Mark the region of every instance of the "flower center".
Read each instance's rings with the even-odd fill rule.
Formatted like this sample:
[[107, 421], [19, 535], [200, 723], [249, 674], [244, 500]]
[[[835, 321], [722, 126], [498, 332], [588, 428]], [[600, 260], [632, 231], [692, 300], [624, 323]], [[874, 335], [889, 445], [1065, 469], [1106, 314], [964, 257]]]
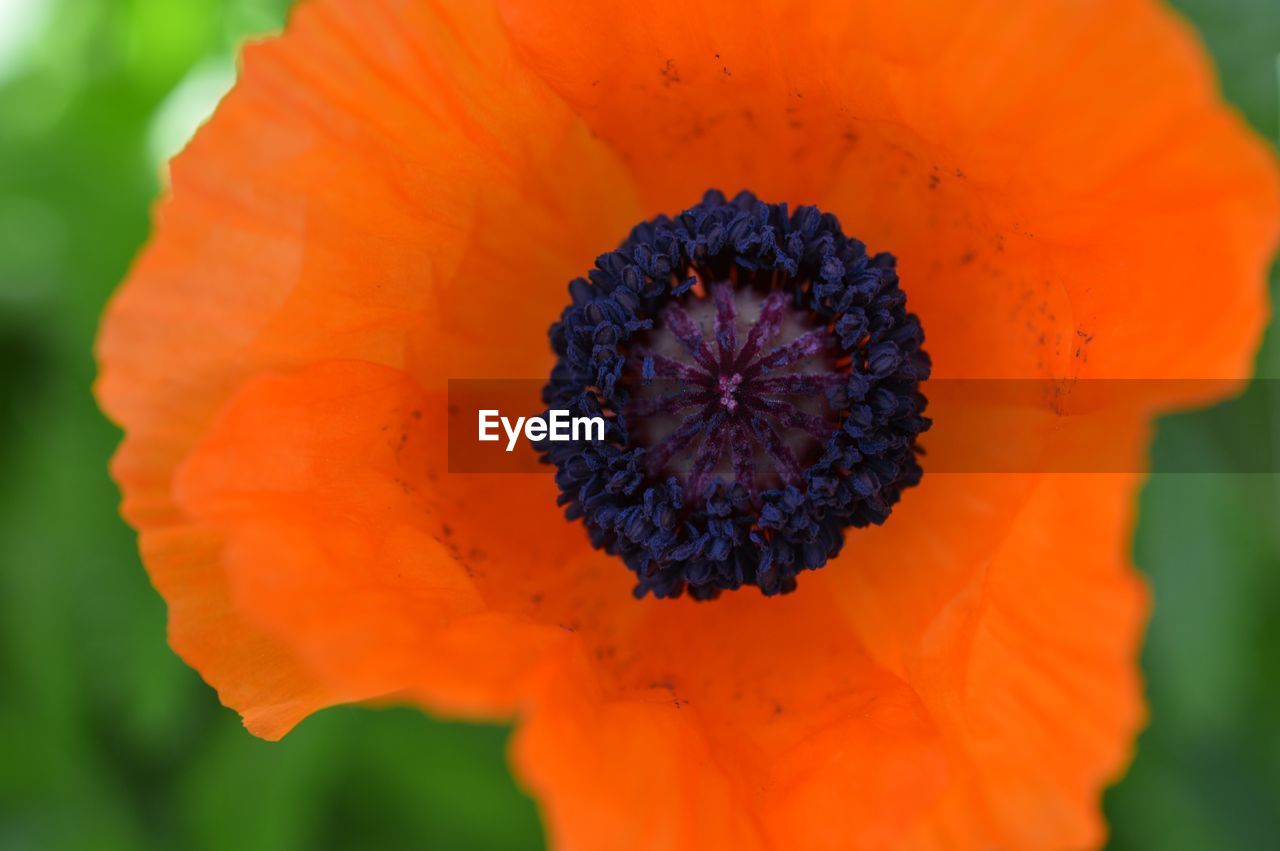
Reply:
[[891, 254], [868, 255], [861, 243], [844, 235], [835, 217], [813, 208], [766, 204], [745, 192], [731, 200], [709, 191], [701, 203], [672, 218], [663, 216], [637, 226], [619, 248], [600, 257], [590, 274], [569, 284], [571, 302], [549, 333], [557, 360], [543, 394], [548, 406], [608, 421], [604, 440], [545, 443], [542, 458], [553, 465], [568, 519], [582, 519], [593, 545], [620, 558], [637, 577], [636, 596], [715, 598], [723, 591], [753, 584], [767, 595], [792, 591], [798, 572], [820, 568], [843, 547], [846, 529], [885, 522], [903, 490], [920, 481], [916, 437], [928, 427], [920, 386], [930, 371], [919, 320], [907, 311]]
[[647, 447], [646, 470], [652, 476], [674, 475], [690, 494], [701, 494], [714, 479], [737, 483], [755, 499], [764, 491], [784, 486], [804, 488], [803, 471], [819, 456], [822, 446], [839, 424], [840, 401], [828, 402], [828, 394], [839, 395], [849, 378], [848, 358], [842, 368], [837, 365], [840, 353], [832, 331], [811, 312], [797, 309], [787, 291], [735, 287], [731, 281], [722, 281], [705, 288], [697, 284], [685, 298], [667, 305], [655, 326], [630, 353], [631, 424], [637, 443]]

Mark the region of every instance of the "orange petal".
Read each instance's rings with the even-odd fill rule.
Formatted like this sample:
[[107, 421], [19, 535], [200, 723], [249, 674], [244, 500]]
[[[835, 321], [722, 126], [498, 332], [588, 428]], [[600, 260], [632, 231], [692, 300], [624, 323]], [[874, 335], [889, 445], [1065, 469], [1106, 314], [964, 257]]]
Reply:
[[[1208, 60], [1184, 26], [1164, 8], [1148, 0], [1038, 0], [1024, 3], [954, 2], [740, 3], [611, 5], [575, 0], [536, 4], [502, 0], [503, 13], [522, 58], [545, 77], [638, 174], [646, 210], [677, 208], [707, 185], [753, 189], [768, 199], [821, 204], [839, 215], [850, 233], [898, 256], [911, 306], [922, 318], [938, 376], [1246, 377], [1265, 317], [1265, 271], [1280, 234], [1280, 188], [1273, 156], [1216, 97]], [[1203, 401], [1197, 387], [1181, 386], [1163, 401]]]
[[[277, 735], [308, 711], [338, 698], [288, 646], [244, 617], [226, 579], [225, 549], [173, 501], [174, 471], [241, 385], [255, 374], [339, 356], [409, 368], [423, 386], [442, 393], [445, 375], [539, 375], [550, 361], [544, 332], [563, 304], [566, 283], [634, 222], [630, 181], [612, 155], [544, 85], [514, 61], [493, 9], [480, 4], [316, 1], [297, 10], [285, 37], [248, 48], [240, 82], [173, 166], [172, 197], [159, 206], [155, 235], [108, 311], [97, 347], [102, 372], [96, 389], [104, 408], [127, 432], [112, 469], [124, 493], [123, 514], [138, 528], [147, 568], [170, 605], [174, 647], [265, 735]], [[506, 291], [476, 283], [498, 280], [521, 282], [523, 301], [514, 306]], [[576, 544], [582, 537], [565, 523], [551, 530]]]
[[408, 693], [442, 710], [492, 715], [511, 714], [522, 690], [522, 679], [564, 642], [564, 631], [489, 612], [472, 578], [472, 558], [437, 536], [432, 495], [422, 492], [422, 470], [432, 470], [430, 430], [425, 423], [429, 400], [415, 383], [400, 371], [358, 362], [328, 362], [287, 377], [256, 378], [237, 394], [180, 470], [177, 482], [178, 505], [196, 522], [219, 533], [224, 539], [220, 560], [237, 610], [290, 648], [331, 691], [348, 701]]
[[[1139, 475], [1129, 474], [934, 475], [907, 497], [885, 528], [854, 542], [829, 573], [832, 588], [845, 602], [867, 647], [914, 687], [947, 742], [949, 783], [937, 805], [918, 827], [908, 848], [990, 847], [1037, 848], [1095, 847], [1103, 838], [1098, 796], [1127, 763], [1131, 740], [1143, 717], [1137, 662], [1147, 594], [1127, 561]], [[1148, 431], [1143, 421], [1111, 422], [1110, 435], [1125, 448], [1137, 470]], [[999, 522], [974, 522], [992, 505], [1023, 506]]]
[[[1146, 590], [1126, 559], [1134, 512], [1135, 475], [1046, 476], [982, 579], [982, 593], [962, 624], [940, 629], [914, 680], [952, 745], [953, 780], [934, 812], [921, 825], [912, 848], [1007, 847], [1034, 849], [1098, 846], [1106, 836], [1100, 812], [1100, 790], [1119, 775], [1130, 759], [1132, 740], [1144, 717], [1137, 657], [1148, 604]], [[944, 645], [964, 635], [962, 655]]]
[[171, 646], [217, 690], [223, 704], [239, 711], [248, 730], [267, 739], [278, 739], [301, 720], [321, 708], [340, 702], [343, 696], [323, 685], [289, 649], [263, 628], [247, 622], [222, 573], [209, 568], [223, 558], [223, 539], [214, 531], [186, 521], [180, 525], [171, 524], [142, 538], [141, 555], [150, 568], [152, 580], [169, 605], [168, 633]]
[[600, 654], [599, 631], [579, 630], [582, 654], [533, 697], [531, 714], [522, 720], [515, 748], [516, 770], [544, 800], [552, 841], [563, 848], [882, 848], [901, 838], [931, 805], [943, 785], [946, 771], [940, 739], [911, 689], [866, 659], [848, 622], [841, 618], [824, 593], [801, 591], [782, 600], [737, 594], [710, 605], [664, 601], [641, 602], [646, 617], [631, 626], [614, 651]]

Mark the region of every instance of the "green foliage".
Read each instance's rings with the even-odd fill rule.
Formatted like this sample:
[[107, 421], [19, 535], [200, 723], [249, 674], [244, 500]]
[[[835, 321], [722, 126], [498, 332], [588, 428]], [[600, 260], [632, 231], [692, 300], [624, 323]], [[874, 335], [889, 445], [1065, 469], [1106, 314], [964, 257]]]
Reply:
[[[180, 142], [227, 77], [241, 37], [279, 27], [288, 0], [1, 0], [0, 5], [0, 546], [0, 849], [137, 849], [538, 848], [542, 841], [534, 808], [505, 773], [502, 728], [440, 723], [411, 710], [340, 709], [319, 714], [277, 745], [257, 741], [165, 645], [163, 606], [138, 565], [132, 533], [116, 518], [117, 495], [104, 466], [119, 436], [99, 415], [88, 392], [94, 373], [90, 347], [100, 309], [145, 237], [161, 159]], [[1280, 630], [1272, 614], [1280, 589], [1280, 484], [1276, 476], [1157, 475], [1143, 491], [1135, 557], [1153, 583], [1157, 605], [1145, 657], [1154, 717], [1130, 776], [1107, 796], [1115, 849], [1249, 849], [1269, 846], [1280, 831], [1275, 795], [1280, 786]], [[1277, 136], [1276, 54], [1280, 49], [1280, 15], [1273, 0], [1181, 0], [1176, 4], [1200, 27], [1223, 72], [1224, 91], [1266, 136]], [[1275, 445], [1280, 395], [1263, 383], [1217, 410], [1167, 418], [1153, 450], [1157, 470], [1229, 450], [1232, 433]], [[1280, 341], [1274, 331], [1260, 361], [1260, 374], [1280, 379]], [[28, 11], [30, 32], [3, 17], [16, 7]]]
[[133, 536], [116, 515], [117, 494], [104, 466], [120, 435], [98, 413], [88, 391], [95, 372], [90, 349], [101, 307], [147, 234], [149, 205], [158, 191], [158, 153], [186, 119], [212, 106], [209, 69], [230, 68], [234, 48], [245, 34], [278, 28], [288, 3], [245, 0], [122, 0], [114, 3], [46, 2], [50, 18], [0, 84], [0, 468], [0, 776], [0, 849], [282, 851], [290, 849], [537, 848], [542, 844], [536, 812], [505, 771], [504, 728], [438, 723], [415, 711], [343, 709], [319, 714], [277, 745], [256, 740], [166, 645], [164, 608], [138, 564]]
[[[1270, 458], [1280, 458], [1280, 334], [1273, 322], [1258, 360], [1258, 380], [1240, 397], [1209, 410], [1169, 416], [1161, 422], [1152, 452], [1154, 473], [1142, 493], [1134, 559], [1152, 583], [1155, 606], [1143, 658], [1151, 710], [1151, 724], [1138, 743], [1137, 757], [1126, 779], [1107, 795], [1115, 851], [1273, 848], [1280, 831], [1280, 676], [1280, 624], [1274, 614], [1280, 595], [1280, 477], [1275, 474], [1236, 475], [1162, 474], [1161, 470], [1188, 468], [1187, 460], [1230, 458], [1238, 446], [1270, 447]], [[1223, 91], [1259, 132], [1274, 141], [1280, 131], [1280, 8], [1271, 0], [1176, 0], [1175, 4], [1199, 30], [1218, 65]], [[1272, 275], [1272, 303], [1280, 299], [1280, 270]]]

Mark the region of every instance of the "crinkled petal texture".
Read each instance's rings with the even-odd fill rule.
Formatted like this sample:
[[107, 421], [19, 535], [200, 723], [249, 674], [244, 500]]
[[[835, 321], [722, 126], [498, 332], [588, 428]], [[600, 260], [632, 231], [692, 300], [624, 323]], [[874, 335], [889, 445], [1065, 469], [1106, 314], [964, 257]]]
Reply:
[[[447, 377], [539, 377], [551, 362], [544, 331], [565, 300], [565, 285], [642, 218], [687, 207], [709, 186], [824, 207], [876, 250], [893, 250], [941, 377], [1244, 379], [1265, 315], [1264, 273], [1280, 220], [1272, 157], [1217, 100], [1207, 62], [1184, 26], [1149, 0], [669, 3], [310, 0], [295, 13], [284, 37], [248, 49], [240, 82], [175, 165], [153, 239], [109, 310], [99, 344], [101, 402], [127, 433], [113, 467], [150, 573], [170, 607], [171, 642], [260, 736], [277, 737], [314, 709], [342, 701], [413, 700], [444, 714], [519, 718], [512, 760], [542, 804], [554, 846], [568, 849], [1079, 848], [1102, 842], [1098, 793], [1124, 766], [1143, 711], [1135, 660], [1147, 599], [1126, 558], [1138, 475], [927, 474], [885, 526], [853, 534], [841, 557], [784, 599], [738, 592], [711, 604], [631, 599], [627, 570], [594, 551], [557, 510], [550, 476], [451, 476], [446, 464]], [[1141, 470], [1147, 418], [1131, 411], [1104, 420], [1113, 455]], [[1027, 417], [1059, 427], [1059, 408]], [[1190, 391], [1159, 403], [1200, 401]]]

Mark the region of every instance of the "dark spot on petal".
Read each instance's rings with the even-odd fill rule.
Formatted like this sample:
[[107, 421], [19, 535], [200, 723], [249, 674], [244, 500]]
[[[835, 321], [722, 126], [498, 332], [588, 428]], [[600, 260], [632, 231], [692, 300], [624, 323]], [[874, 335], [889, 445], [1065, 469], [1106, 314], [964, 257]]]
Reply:
[[679, 72], [673, 59], [668, 58], [660, 70], [660, 74], [663, 80], [664, 86], [669, 87], [681, 82], [681, 78]]

